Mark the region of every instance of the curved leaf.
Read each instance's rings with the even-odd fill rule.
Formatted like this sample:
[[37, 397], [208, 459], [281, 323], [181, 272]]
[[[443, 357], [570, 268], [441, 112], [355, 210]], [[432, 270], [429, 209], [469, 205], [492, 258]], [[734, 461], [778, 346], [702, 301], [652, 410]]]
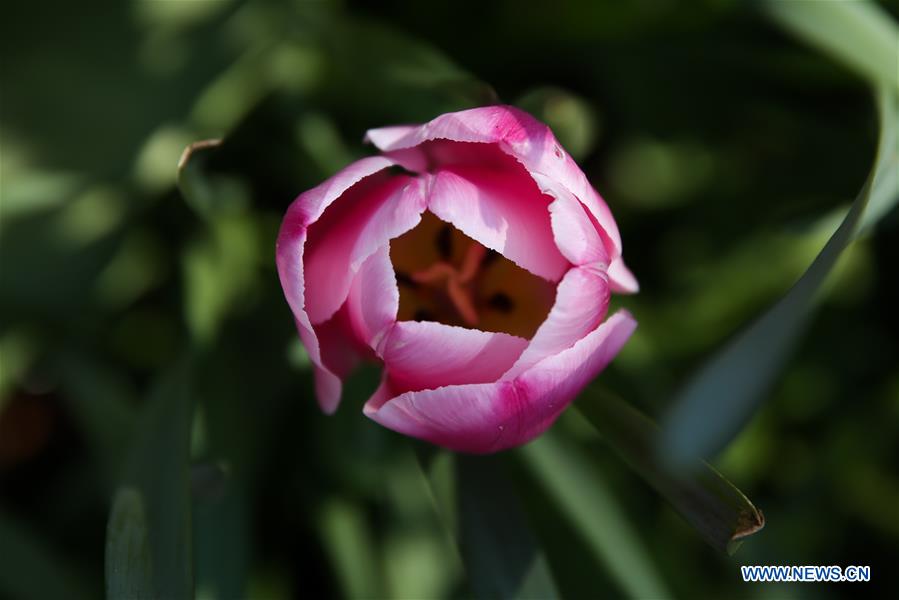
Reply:
[[[699, 456], [711, 456], [733, 438], [762, 402], [764, 394], [775, 378], [807, 324], [816, 295], [843, 251], [860, 232], [874, 224], [874, 218], [883, 216], [899, 197], [899, 178], [897, 174], [897, 121], [899, 117], [896, 94], [883, 87], [878, 102], [881, 119], [881, 134], [876, 158], [868, 178], [843, 221], [807, 270], [788, 293], [746, 329], [734, 338], [692, 377], [675, 401], [665, 422], [662, 455], [676, 464], [685, 465]], [[865, 216], [868, 205], [875, 209], [871, 216]]]
[[559, 596], [547, 563], [531, 532], [525, 515], [505, 476], [499, 457], [456, 455], [443, 452], [428, 457], [418, 454], [419, 464], [427, 480], [441, 516], [457, 545], [475, 597], [482, 598], [555, 598]]
[[899, 28], [887, 12], [875, 3], [864, 0], [841, 1], [766, 0], [763, 6], [773, 19], [810, 43], [823, 49], [869, 79], [873, 84], [892, 87], [893, 91], [899, 91], [899, 78], [897, 72]]
[[592, 548], [596, 559], [607, 567], [610, 574], [630, 598], [665, 598], [671, 596], [657, 573], [639, 539], [612, 493], [606, 489], [601, 478], [580, 450], [551, 429], [535, 441], [523, 447], [521, 451], [530, 469], [543, 484], [544, 488], [564, 510]]
[[658, 426], [635, 408], [617, 397], [600, 393], [599, 397], [584, 399], [576, 405], [579, 410], [620, 457], [670, 503], [699, 533], [713, 548], [733, 554], [742, 539], [760, 530], [765, 524], [764, 516], [745, 495], [705, 461], [697, 461], [690, 473], [673, 472], [659, 459], [656, 451], [660, 435]]

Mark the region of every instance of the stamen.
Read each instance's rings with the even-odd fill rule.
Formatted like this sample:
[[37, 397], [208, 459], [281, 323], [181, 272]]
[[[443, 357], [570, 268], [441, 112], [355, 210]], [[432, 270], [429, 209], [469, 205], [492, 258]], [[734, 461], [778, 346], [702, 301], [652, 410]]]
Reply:
[[466, 252], [459, 275], [460, 281], [464, 283], [468, 282], [477, 274], [483, 259], [487, 253], [487, 249], [477, 242], [472, 241]]
[[[476, 325], [479, 320], [472, 293], [468, 286], [478, 273], [482, 261], [488, 250], [476, 241], [471, 241], [464, 256], [461, 269], [457, 269], [445, 261], [439, 261], [426, 268], [411, 275], [411, 280], [417, 283], [433, 285], [446, 281], [446, 287], [447, 294], [454, 308], [465, 323], [472, 326]], [[448, 244], [449, 240], [443, 243], [443, 229], [438, 235], [437, 244], [441, 249]]]
[[471, 295], [470, 290], [466, 287], [456, 278], [450, 278], [447, 290], [450, 298], [455, 308], [459, 314], [468, 325], [475, 326], [479, 320]]
[[520, 268], [496, 251], [489, 249], [430, 213], [425, 213], [420, 226], [391, 241], [391, 255], [400, 294], [398, 320], [429, 321], [489, 331], [500, 331], [529, 339], [545, 318], [552, 304], [554, 286]]
[[450, 278], [456, 275], [455, 269], [447, 263], [441, 261], [433, 264], [429, 267], [421, 271], [416, 272], [411, 275], [412, 280], [418, 283], [430, 284], [438, 282], [444, 279]]

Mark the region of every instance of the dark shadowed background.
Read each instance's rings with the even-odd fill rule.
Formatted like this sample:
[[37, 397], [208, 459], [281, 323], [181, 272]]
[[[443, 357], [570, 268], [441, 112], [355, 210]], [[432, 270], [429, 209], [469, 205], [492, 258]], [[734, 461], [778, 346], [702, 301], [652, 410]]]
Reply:
[[[151, 539], [177, 551], [153, 555], [154, 577], [169, 578], [164, 595], [188, 595], [192, 579], [198, 598], [279, 597], [456, 598], [479, 593], [465, 547], [461, 560], [420, 465], [432, 459], [428, 449], [371, 423], [360, 410], [378, 377], [372, 368], [353, 378], [338, 414], [325, 418], [314, 401], [308, 358], [298, 341], [274, 266], [274, 242], [281, 217], [293, 198], [372, 149], [361, 143], [366, 128], [427, 120], [443, 112], [498, 101], [520, 105], [551, 126], [613, 210], [622, 233], [625, 258], [642, 285], [639, 295], [615, 299], [640, 321], [636, 334], [597, 383], [658, 419], [690, 373], [738, 330], [789, 289], [820, 249], [864, 181], [874, 155], [878, 126], [873, 94], [851, 70], [786, 33], [753, 5], [735, 0], [525, 3], [506, 1], [472, 3], [177, 0], [5, 2], [0, 31], [0, 598], [92, 598], [103, 594], [107, 525], [115, 496], [126, 516], [149, 506]], [[588, 462], [567, 462], [575, 476], [559, 483], [539, 467], [562, 446], [539, 445], [475, 463], [505, 474], [500, 484], [461, 478], [503, 507], [512, 496], [563, 597], [671, 595], [678, 597], [819, 598], [896, 593], [899, 555], [899, 305], [897, 216], [893, 213], [847, 251], [829, 280], [810, 327], [750, 424], [711, 462], [763, 510], [768, 523], [731, 557], [710, 547], [574, 413], [563, 416], [551, 434]], [[740, 564], [871, 565], [870, 584], [744, 584]], [[187, 143], [223, 137], [221, 146], [196, 152], [177, 183], [177, 162]], [[485, 530], [506, 527], [463, 499], [458, 510]], [[478, 560], [481, 567], [520, 550], [515, 524], [506, 548]], [[589, 509], [587, 527], [564, 498], [576, 498]]]

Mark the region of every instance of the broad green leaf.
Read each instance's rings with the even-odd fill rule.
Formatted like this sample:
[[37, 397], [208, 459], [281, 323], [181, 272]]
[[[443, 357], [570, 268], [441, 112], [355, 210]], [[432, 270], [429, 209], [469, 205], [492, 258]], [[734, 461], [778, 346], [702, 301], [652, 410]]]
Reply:
[[583, 452], [552, 430], [535, 441], [523, 447], [521, 451], [530, 469], [541, 482], [543, 487], [565, 511], [591, 547], [597, 560], [603, 565], [630, 598], [664, 598], [672, 596], [666, 589], [661, 578], [648, 558], [649, 554], [630, 525], [630, 521]]
[[609, 394], [602, 393], [589, 398], [585, 398], [576, 405], [579, 410], [620, 457], [670, 503], [700, 534], [709, 544], [719, 550], [734, 553], [741, 539], [758, 531], [764, 526], [764, 517], [748, 498], [706, 462], [700, 460], [690, 472], [674, 472], [658, 458], [657, 449], [660, 433], [658, 426], [629, 404]]
[[844, 250], [859, 232], [861, 226], [870, 227], [874, 221], [864, 218], [866, 207], [872, 203], [881, 217], [899, 197], [899, 178], [897, 174], [897, 136], [896, 123], [899, 112], [895, 94], [882, 88], [879, 98], [881, 133], [876, 158], [868, 178], [845, 218], [807, 270], [786, 295], [715, 355], [693, 376], [673, 403], [673, 408], [665, 421], [661, 452], [673, 464], [687, 465], [697, 457], [712, 455], [726, 445], [752, 415], [807, 325], [816, 296]]
[[88, 582], [84, 581], [76, 566], [68, 563], [62, 555], [37, 533], [5, 512], [0, 510], [0, 597], [27, 600], [40, 600], [48, 598], [64, 598], [76, 600], [91, 598], [100, 593], [100, 589], [93, 590]]
[[[190, 361], [182, 359], [163, 375], [150, 396], [137, 427], [138, 434], [131, 451], [124, 484], [136, 490], [144, 501], [152, 568], [152, 588], [154, 596], [177, 599], [193, 597], [193, 582], [189, 451], [193, 405], [193, 395], [190, 388]], [[116, 556], [108, 560], [119, 560]]]
[[890, 86], [895, 93], [899, 90], [897, 39], [899, 39], [899, 29], [889, 13], [875, 3], [867, 0], [836, 1], [782, 0], [765, 0], [763, 6], [774, 20], [808, 42], [831, 54], [876, 85]]
[[135, 488], [123, 487], [116, 493], [107, 527], [106, 550], [106, 592], [108, 600], [136, 600], [149, 599], [155, 597], [152, 581], [152, 563], [150, 553], [146, 512], [141, 494]]
[[506, 477], [499, 457], [456, 455], [440, 452], [429, 457], [419, 454], [419, 463], [428, 482], [439, 512], [458, 547], [474, 595], [479, 598], [557, 598], [558, 593], [547, 563], [531, 532], [525, 515]]

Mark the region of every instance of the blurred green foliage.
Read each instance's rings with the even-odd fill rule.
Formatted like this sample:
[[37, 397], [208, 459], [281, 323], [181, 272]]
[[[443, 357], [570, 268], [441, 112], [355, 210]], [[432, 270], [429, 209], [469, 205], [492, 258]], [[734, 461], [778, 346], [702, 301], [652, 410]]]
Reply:
[[[556, 590], [564, 596], [810, 597], [897, 592], [890, 570], [899, 558], [899, 341], [896, 215], [888, 215], [842, 256], [808, 332], [757, 416], [713, 463], [764, 510], [769, 524], [731, 557], [714, 551], [576, 415], [567, 414], [545, 440], [486, 462], [434, 452], [380, 428], [361, 415], [361, 404], [378, 379], [371, 368], [353, 376], [339, 414], [324, 418], [314, 402], [308, 359], [299, 343], [274, 270], [274, 242], [281, 216], [294, 196], [371, 150], [360, 143], [366, 128], [429, 119], [442, 112], [501, 100], [519, 104], [550, 124], [613, 208], [641, 294], [614, 300], [637, 315], [639, 330], [600, 382], [651, 415], [661, 415], [688, 374], [744, 324], [785, 292], [817, 254], [866, 177], [877, 139], [877, 118], [866, 84], [850, 67], [790, 37], [752, 4], [731, 0], [556, 3], [528, 11], [508, 0], [474, 5], [252, 0], [102, 0], [89, 5], [51, 1], [6, 3], [0, 34], [0, 597], [40, 598], [152, 593], [205, 598], [325, 596], [419, 598], [515, 594], [508, 590]], [[738, 564], [872, 565], [873, 583], [851, 587], [742, 584]], [[505, 544], [516, 549], [496, 566], [497, 581], [474, 569]], [[223, 143], [197, 150], [178, 181], [177, 162], [187, 144], [208, 138]], [[521, 505], [498, 515], [495, 498], [514, 497]], [[104, 572], [136, 575], [104, 582]]]

